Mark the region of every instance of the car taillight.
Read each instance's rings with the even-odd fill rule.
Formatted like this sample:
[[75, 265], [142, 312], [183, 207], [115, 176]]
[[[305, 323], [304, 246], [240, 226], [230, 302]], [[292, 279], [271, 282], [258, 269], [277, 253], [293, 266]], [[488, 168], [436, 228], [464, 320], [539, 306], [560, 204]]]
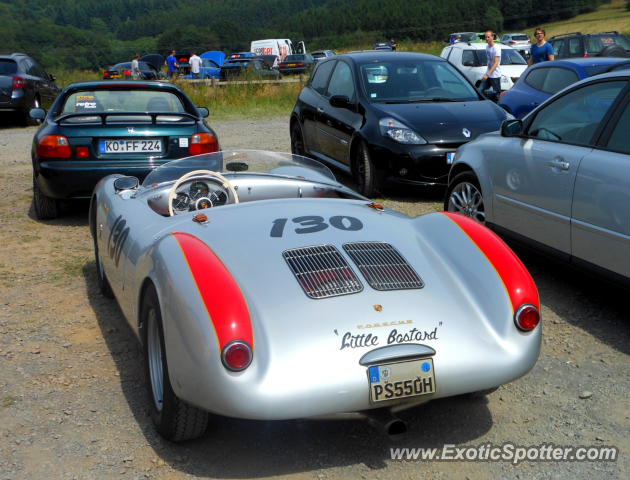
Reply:
[[235, 371], [241, 371], [247, 368], [251, 363], [253, 356], [252, 348], [246, 343], [238, 340], [229, 343], [223, 348], [221, 356], [223, 364], [228, 370]]
[[125, 76], [129, 76], [131, 75], [131, 71], [130, 70], [126, 70], [123, 72]]
[[587, 53], [586, 52], [583, 56], [583, 58], [589, 58], [589, 54]]
[[26, 88], [27, 84], [26, 80], [23, 78], [18, 76], [14, 76], [13, 79], [12, 85], [12, 89], [22, 89]]
[[47, 135], [40, 139], [37, 146], [37, 152], [38, 156], [46, 158], [71, 158], [71, 149], [67, 137], [59, 135]]
[[79, 146], [77, 147], [76, 148], [76, 156], [79, 158], [89, 158], [89, 148], [85, 146]]
[[301, 66], [305, 66], [305, 64], [300, 62], [301, 63], [296, 63], [296, 66], [303, 67]]
[[531, 304], [522, 304], [517, 310], [514, 316], [514, 321], [516, 325], [520, 330], [525, 331], [530, 331], [536, 328], [540, 321], [540, 313], [537, 307]]
[[514, 41], [508, 41], [508, 45], [509, 43], [511, 45], [517, 43]]
[[103, 74], [104, 77], [107, 77], [111, 74], [107, 71], [105, 71]]
[[199, 134], [194, 134], [191, 138], [189, 149], [189, 153], [192, 155], [198, 155], [204, 153], [218, 152], [218, 142], [215, 136], [211, 134], [207, 133], [197, 133]]

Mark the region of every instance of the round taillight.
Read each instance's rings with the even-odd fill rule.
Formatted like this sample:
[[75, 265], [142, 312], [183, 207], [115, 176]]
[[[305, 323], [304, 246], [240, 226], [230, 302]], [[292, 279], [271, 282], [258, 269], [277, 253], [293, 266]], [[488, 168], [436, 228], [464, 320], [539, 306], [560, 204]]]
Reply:
[[253, 353], [251, 348], [247, 343], [240, 341], [233, 341], [224, 347], [222, 353], [222, 362], [227, 369], [233, 371], [241, 371], [247, 368], [250, 364], [253, 357]]
[[540, 321], [540, 313], [537, 307], [531, 304], [522, 304], [517, 310], [514, 316], [514, 320], [516, 325], [520, 330], [525, 331], [530, 331], [536, 328]]

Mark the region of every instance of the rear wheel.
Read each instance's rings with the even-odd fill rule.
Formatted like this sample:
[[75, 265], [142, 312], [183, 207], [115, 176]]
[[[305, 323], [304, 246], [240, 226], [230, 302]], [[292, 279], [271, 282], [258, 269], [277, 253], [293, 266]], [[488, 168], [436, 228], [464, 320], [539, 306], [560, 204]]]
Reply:
[[463, 172], [455, 176], [448, 188], [444, 204], [444, 211], [460, 213], [471, 218], [483, 224], [485, 223], [486, 219], [485, 209], [481, 190], [478, 180], [472, 172]]
[[628, 53], [624, 48], [619, 45], [609, 45], [602, 50], [598, 55], [602, 57], [630, 57]]
[[381, 178], [375, 167], [370, 155], [369, 150], [365, 142], [360, 142], [360, 143], [356, 150], [354, 167], [353, 171], [355, 180], [357, 184], [357, 190], [363, 195], [367, 197], [371, 197], [380, 190]]
[[203, 435], [206, 430], [208, 422], [208, 413], [184, 402], [177, 397], [172, 388], [169, 377], [161, 313], [156, 290], [151, 286], [146, 291], [142, 302], [141, 315], [143, 328], [146, 371], [148, 382], [149, 406], [153, 422], [158, 432], [166, 439], [176, 442], [192, 439]]
[[45, 196], [38, 185], [34, 176], [33, 178], [33, 200], [36, 217], [41, 220], [45, 220], [57, 218], [59, 214], [59, 205], [57, 200]]

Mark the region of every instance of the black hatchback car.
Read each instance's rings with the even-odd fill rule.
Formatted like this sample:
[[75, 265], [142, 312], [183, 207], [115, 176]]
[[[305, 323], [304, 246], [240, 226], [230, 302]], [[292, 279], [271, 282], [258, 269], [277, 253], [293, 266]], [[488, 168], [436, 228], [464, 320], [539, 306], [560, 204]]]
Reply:
[[30, 109], [42, 106], [48, 107], [61, 90], [56, 84], [54, 75], [49, 74], [30, 56], [20, 53], [13, 53], [12, 55], [0, 55], [0, 112], [9, 112], [15, 115], [22, 121], [26, 123], [36, 123], [37, 121], [29, 116]]
[[291, 116], [290, 131], [292, 152], [317, 158], [352, 174], [361, 193], [370, 197], [385, 184], [394, 182], [415, 185], [446, 186], [450, 164], [458, 147], [483, 133], [498, 130], [503, 120], [511, 116], [476, 90], [462, 74], [445, 60], [431, 55], [412, 53], [369, 51], [335, 56], [318, 63], [306, 87], [301, 91]]

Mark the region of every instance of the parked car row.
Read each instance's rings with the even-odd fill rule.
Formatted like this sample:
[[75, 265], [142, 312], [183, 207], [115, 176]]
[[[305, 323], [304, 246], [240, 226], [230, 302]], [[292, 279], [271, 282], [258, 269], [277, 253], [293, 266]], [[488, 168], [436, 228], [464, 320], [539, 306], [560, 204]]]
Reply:
[[[535, 283], [516, 255], [488, 228], [623, 281], [630, 279], [630, 193], [630, 73], [620, 61], [547, 62], [524, 71], [515, 84], [538, 85], [544, 93], [567, 86], [519, 120], [479, 92], [470, 76], [452, 64], [451, 56], [468, 51], [479, 61], [480, 49], [452, 45], [446, 57], [379, 50], [320, 57], [290, 116], [291, 154], [242, 150], [221, 152], [216, 134], [205, 122], [209, 110], [195, 106], [179, 87], [165, 82], [87, 82], [68, 85], [49, 109], [31, 108], [30, 117], [44, 123], [35, 134], [32, 150], [34, 207], [39, 219], [55, 218], [61, 199], [90, 198], [89, 229], [93, 239], [97, 281], [101, 293], [116, 300], [143, 349], [149, 397], [147, 406], [158, 433], [172, 441], [184, 441], [204, 434], [210, 413], [248, 419], [289, 419], [354, 411], [383, 416], [389, 433], [405, 430], [392, 411], [427, 400], [467, 393], [484, 394], [527, 373], [535, 365], [541, 346], [540, 302]], [[386, 209], [367, 198], [391, 184], [445, 187], [445, 211], [412, 219]], [[279, 73], [263, 57], [238, 54], [223, 65], [220, 72], [253, 70]], [[353, 175], [359, 193], [341, 184], [325, 164]], [[385, 333], [363, 330], [376, 324], [397, 327]], [[506, 69], [519, 52], [505, 47]], [[574, 84], [565, 73], [588, 77]]]

